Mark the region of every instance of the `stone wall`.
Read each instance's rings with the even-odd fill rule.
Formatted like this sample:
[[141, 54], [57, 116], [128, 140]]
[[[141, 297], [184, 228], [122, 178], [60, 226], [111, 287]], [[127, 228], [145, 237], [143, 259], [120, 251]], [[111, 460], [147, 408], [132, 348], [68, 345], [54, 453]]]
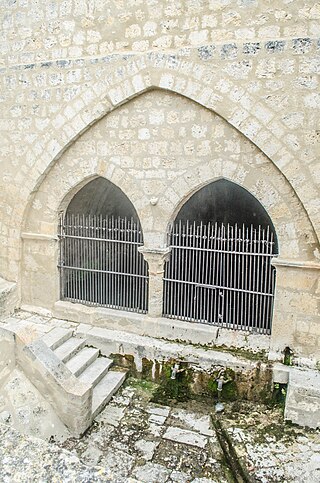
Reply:
[[320, 325], [317, 308], [319, 261], [318, 239], [319, 227], [319, 56], [320, 4], [313, 1], [258, 2], [253, 0], [194, 1], [90, 1], [37, 2], [20, 0], [6, 2], [2, 15], [1, 113], [0, 238], [0, 276], [17, 283], [20, 302], [52, 310], [59, 298], [57, 264], [58, 249], [56, 240], [58, 213], [87, 181], [97, 176], [106, 177], [125, 192], [136, 208], [144, 230], [145, 254], [152, 277], [150, 311], [155, 317], [159, 315], [161, 296], [161, 268], [166, 247], [166, 228], [183, 202], [200, 187], [222, 177], [240, 184], [257, 197], [272, 218], [279, 240], [280, 255], [277, 264], [277, 286], [271, 352], [276, 358], [287, 344], [302, 358], [320, 360]]

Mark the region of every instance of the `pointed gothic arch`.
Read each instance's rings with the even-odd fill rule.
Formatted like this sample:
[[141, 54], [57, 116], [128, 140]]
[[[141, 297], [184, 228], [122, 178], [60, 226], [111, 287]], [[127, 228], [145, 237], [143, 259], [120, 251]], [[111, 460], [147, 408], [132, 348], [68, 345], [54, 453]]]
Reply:
[[226, 179], [220, 179], [200, 188], [180, 207], [171, 230], [170, 237], [171, 256], [166, 265], [164, 281], [164, 301], [163, 312], [165, 316], [229, 328], [261, 333], [270, 334], [271, 328], [275, 282], [275, 270], [270, 261], [278, 253], [276, 233], [270, 217], [259, 201], [244, 188]]
[[83, 186], [74, 195], [61, 215], [59, 227], [60, 249], [60, 299], [92, 306], [101, 306], [143, 313], [147, 312], [148, 300], [148, 266], [138, 248], [143, 245], [143, 236], [139, 218], [133, 204], [120, 188], [103, 177], [97, 177]]

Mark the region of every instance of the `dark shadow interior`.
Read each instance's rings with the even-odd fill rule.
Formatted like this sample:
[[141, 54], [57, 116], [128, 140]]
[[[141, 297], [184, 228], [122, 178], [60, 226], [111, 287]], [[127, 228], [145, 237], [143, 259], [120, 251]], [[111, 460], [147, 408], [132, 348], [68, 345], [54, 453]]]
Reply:
[[102, 306], [142, 313], [146, 313], [148, 306], [148, 266], [138, 248], [143, 245], [143, 236], [138, 215], [133, 205], [126, 195], [116, 186], [104, 178], [95, 178], [78, 191], [69, 204], [65, 215], [61, 218], [60, 235], [60, 254], [61, 298], [74, 302]]
[[199, 322], [239, 330], [247, 330], [259, 333], [270, 334], [271, 328], [275, 279], [275, 270], [271, 263], [271, 258], [278, 252], [276, 235], [271, 219], [259, 201], [245, 189], [234, 183], [223, 179], [205, 186], [193, 195], [181, 208], [170, 233], [169, 242], [171, 249], [171, 255], [165, 267], [163, 312], [167, 317]]
[[226, 224], [250, 227], [252, 224], [255, 229], [260, 226], [264, 228], [268, 227], [273, 232], [275, 243], [276, 241], [276, 234], [271, 219], [265, 209], [257, 199], [245, 189], [238, 185], [228, 180], [221, 179], [205, 186], [195, 193], [191, 197], [182, 207], [178, 213], [175, 221], [190, 222], [198, 224], [202, 223], [206, 224], [214, 222]]
[[104, 217], [111, 216], [125, 218], [138, 220], [138, 216], [133, 205], [123, 191], [105, 178], [100, 177], [91, 181], [82, 188], [72, 199], [67, 209], [67, 214], [101, 215]]

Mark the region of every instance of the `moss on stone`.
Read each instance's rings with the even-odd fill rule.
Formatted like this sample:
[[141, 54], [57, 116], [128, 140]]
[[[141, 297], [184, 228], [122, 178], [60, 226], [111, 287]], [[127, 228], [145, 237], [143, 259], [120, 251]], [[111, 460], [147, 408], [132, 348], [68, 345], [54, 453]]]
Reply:
[[110, 354], [109, 358], [110, 357], [113, 361], [115, 365], [129, 370], [129, 374], [133, 376], [137, 375], [137, 370], [134, 359], [134, 357], [135, 356], [126, 354], [127, 355], [117, 354]]
[[196, 344], [189, 341], [185, 341], [180, 339], [176, 339], [160, 338], [163, 340], [172, 343], [178, 343], [178, 344], [190, 346], [204, 350], [210, 350], [229, 353], [237, 357], [241, 357], [251, 361], [255, 361], [268, 362], [267, 352], [265, 350], [255, 351], [248, 349], [235, 347], [231, 347], [223, 345], [216, 345], [212, 343], [208, 344], [199, 344], [201, 343]]
[[171, 379], [171, 374], [174, 361], [172, 361], [163, 365], [160, 380], [160, 384], [154, 394], [152, 401], [158, 403], [167, 404], [169, 400], [172, 402], [176, 401], [180, 402], [184, 402], [191, 398], [192, 395], [190, 386], [192, 378], [191, 372], [188, 368], [186, 363], [180, 363], [180, 368], [176, 375], [175, 379]]
[[152, 373], [153, 365], [153, 361], [146, 358], [142, 358], [142, 366], [141, 375], [142, 379], [152, 379]]
[[208, 382], [208, 390], [211, 396], [215, 399], [219, 399], [223, 401], [234, 401], [238, 399], [238, 390], [236, 382], [236, 375], [234, 371], [230, 368], [226, 368], [224, 372], [224, 377], [227, 382], [223, 383], [222, 390], [219, 395], [218, 386], [218, 379], [220, 371], [216, 371], [210, 378]]

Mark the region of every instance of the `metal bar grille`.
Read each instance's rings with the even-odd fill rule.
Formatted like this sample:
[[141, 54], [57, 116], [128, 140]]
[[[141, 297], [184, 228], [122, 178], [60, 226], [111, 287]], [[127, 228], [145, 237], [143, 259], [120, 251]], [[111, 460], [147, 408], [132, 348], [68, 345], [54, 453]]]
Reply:
[[138, 252], [138, 247], [143, 245], [143, 236], [139, 225], [137, 221], [112, 217], [107, 218], [97, 215], [80, 215], [66, 214], [60, 218], [59, 232], [60, 246], [60, 259], [59, 264], [61, 297], [62, 299], [94, 306], [102, 306], [142, 313], [146, 313], [148, 308], [148, 268], [142, 254]]
[[165, 267], [163, 315], [167, 317], [209, 324], [229, 328], [270, 334], [272, 318], [275, 278], [275, 270], [271, 263], [271, 258], [275, 256], [273, 234], [269, 228], [242, 227], [219, 224], [200, 224], [185, 222], [174, 225], [169, 237], [171, 256]]

